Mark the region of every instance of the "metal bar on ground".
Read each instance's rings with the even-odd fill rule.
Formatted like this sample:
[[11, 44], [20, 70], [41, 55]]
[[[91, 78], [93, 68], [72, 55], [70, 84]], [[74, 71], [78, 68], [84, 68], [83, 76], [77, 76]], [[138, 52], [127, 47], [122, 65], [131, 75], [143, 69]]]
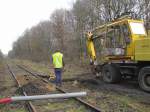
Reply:
[[73, 93], [69, 93], [55, 94], [40, 95], [28, 96], [15, 96], [17, 97], [6, 98], [0, 99], [0, 103], [8, 103], [18, 101], [25, 101], [40, 100], [48, 99], [61, 98], [66, 98], [79, 97], [84, 96], [88, 93], [84, 92], [75, 92]]

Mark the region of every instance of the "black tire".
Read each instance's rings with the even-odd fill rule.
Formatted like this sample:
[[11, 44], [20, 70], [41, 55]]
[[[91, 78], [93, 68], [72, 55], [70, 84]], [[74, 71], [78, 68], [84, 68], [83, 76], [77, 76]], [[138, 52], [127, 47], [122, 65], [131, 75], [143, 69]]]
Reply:
[[139, 85], [141, 88], [142, 89], [147, 92], [150, 92], [150, 67], [143, 67], [140, 71], [139, 73], [138, 80]]
[[118, 67], [114, 64], [108, 64], [104, 65], [104, 66], [102, 70], [102, 72], [103, 80], [108, 83], [115, 83], [120, 82], [121, 78], [121, 74]]

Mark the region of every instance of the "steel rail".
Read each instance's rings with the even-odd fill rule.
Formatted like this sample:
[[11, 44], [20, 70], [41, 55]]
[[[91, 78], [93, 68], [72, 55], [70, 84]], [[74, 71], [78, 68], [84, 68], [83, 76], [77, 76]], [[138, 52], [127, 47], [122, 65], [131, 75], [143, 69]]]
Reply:
[[[27, 101], [26, 103], [26, 107], [27, 107], [29, 112], [37, 112], [34, 106], [31, 102], [32, 101]], [[20, 88], [22, 87], [21, 86], [21, 85], [17, 79], [14, 73], [11, 69], [7, 63], [7, 67], [10, 73], [16, 82], [19, 89]], [[22, 89], [21, 89], [22, 91], [23, 95], [26, 96], [27, 96], [27, 93]]]
[[[80, 98], [73, 98], [82, 104], [89, 108], [95, 112], [102, 112], [101, 109], [100, 109], [89, 103], [85, 101]], [[42, 78], [37, 74], [39, 73], [34, 73], [29, 70], [28, 69], [23, 67], [19, 65], [17, 65], [19, 68], [27, 72], [36, 77], [40, 79], [46, 83], [52, 83], [47, 80]], [[63, 88], [56, 87], [57, 90], [64, 93], [66, 93], [68, 92], [62, 89]]]

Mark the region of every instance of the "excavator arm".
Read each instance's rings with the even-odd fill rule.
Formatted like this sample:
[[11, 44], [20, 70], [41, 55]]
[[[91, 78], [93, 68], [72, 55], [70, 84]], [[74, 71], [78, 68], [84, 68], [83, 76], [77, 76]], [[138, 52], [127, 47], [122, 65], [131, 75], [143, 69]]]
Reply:
[[92, 36], [94, 35], [90, 32], [88, 32], [87, 35], [87, 48], [88, 54], [92, 62], [94, 62], [96, 59], [96, 54], [93, 41]]

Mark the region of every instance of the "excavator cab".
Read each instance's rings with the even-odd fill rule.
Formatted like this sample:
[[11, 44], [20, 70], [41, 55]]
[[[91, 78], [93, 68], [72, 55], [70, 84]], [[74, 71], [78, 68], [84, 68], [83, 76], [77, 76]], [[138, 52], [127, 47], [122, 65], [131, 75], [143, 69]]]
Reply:
[[143, 21], [139, 20], [125, 19], [121, 19], [123, 20], [118, 20], [108, 24], [100, 26], [90, 32], [87, 33], [87, 45], [88, 53], [90, 57], [93, 61], [98, 60], [97, 58], [100, 57], [104, 57], [100, 59], [100, 60], [111, 61], [115, 60], [122, 61], [122, 59], [125, 60], [135, 60], [135, 41], [147, 37], [146, 31], [145, 30]]

